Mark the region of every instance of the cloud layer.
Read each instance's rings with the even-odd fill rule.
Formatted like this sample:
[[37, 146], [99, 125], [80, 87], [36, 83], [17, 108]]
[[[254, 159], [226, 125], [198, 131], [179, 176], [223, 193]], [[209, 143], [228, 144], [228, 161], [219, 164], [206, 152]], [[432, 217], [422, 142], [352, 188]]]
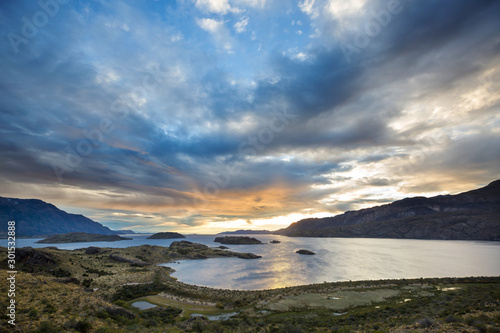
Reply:
[[115, 228], [155, 231], [169, 229], [204, 232], [244, 228], [277, 228], [306, 216], [324, 216], [387, 202], [407, 196], [457, 192], [480, 186], [500, 177], [500, 35], [500, 4], [496, 1], [354, 1], [347, 3], [339, 1], [225, 1], [213, 0], [164, 4], [160, 1], [134, 4], [123, 1], [60, 4], [54, 0], [42, 5], [28, 1], [0, 3], [1, 33], [5, 38], [0, 47], [0, 133], [0, 195], [27, 198], [36, 197], [81, 213]]

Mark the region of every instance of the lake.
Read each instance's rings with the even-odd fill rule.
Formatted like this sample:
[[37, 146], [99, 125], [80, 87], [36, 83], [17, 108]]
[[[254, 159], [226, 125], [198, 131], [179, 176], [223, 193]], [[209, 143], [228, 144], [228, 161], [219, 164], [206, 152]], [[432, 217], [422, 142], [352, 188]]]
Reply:
[[[173, 276], [186, 283], [218, 288], [251, 290], [256, 289], [266, 289], [305, 284], [353, 280], [365, 280], [434, 277], [500, 276], [500, 242], [382, 239], [340, 238], [296, 238], [272, 235], [247, 235], [258, 239], [266, 243], [261, 245], [225, 245], [233, 251], [242, 252], [250, 252], [263, 256], [263, 258], [251, 260], [235, 258], [216, 258], [204, 260], [184, 260], [177, 263], [163, 264], [175, 269]], [[175, 240], [154, 240], [146, 239], [148, 235], [126, 235], [134, 239], [126, 241], [61, 244], [37, 244], [35, 239], [17, 239], [17, 247], [31, 246], [36, 247], [56, 246], [62, 249], [84, 248], [89, 246], [108, 247], [125, 247], [145, 244], [167, 246]], [[213, 242], [215, 235], [186, 235], [186, 240], [215, 247], [221, 244]], [[317, 253], [313, 256], [296, 254], [297, 249], [306, 249]], [[270, 240], [280, 240], [280, 244], [270, 244]], [[6, 240], [2, 239], [0, 245], [6, 247]]]

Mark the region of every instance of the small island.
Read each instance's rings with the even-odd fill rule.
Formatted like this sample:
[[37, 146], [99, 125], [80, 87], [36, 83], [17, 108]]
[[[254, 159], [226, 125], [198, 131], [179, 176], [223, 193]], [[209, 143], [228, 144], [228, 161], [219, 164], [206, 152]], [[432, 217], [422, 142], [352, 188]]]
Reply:
[[133, 238], [128, 238], [117, 235], [108, 235], [96, 234], [81, 232], [74, 232], [72, 233], [60, 234], [56, 235], [52, 235], [42, 240], [37, 241], [36, 243], [54, 243], [52, 244], [61, 243], [66, 243], [89, 242], [102, 242], [104, 241], [109, 242], [125, 240], [130, 240]]
[[296, 253], [304, 255], [315, 255], [315, 253], [311, 251], [303, 249], [299, 249], [301, 250], [296, 251]]
[[275, 244], [282, 243], [280, 241], [276, 240], [271, 240], [270, 242], [271, 244]]
[[171, 239], [186, 238], [185, 236], [176, 232], [159, 232], [148, 237], [147, 239]]
[[242, 236], [226, 236], [224, 237], [216, 237], [214, 241], [223, 244], [243, 245], [262, 244], [263, 244], [261, 241], [256, 239], [257, 238]]

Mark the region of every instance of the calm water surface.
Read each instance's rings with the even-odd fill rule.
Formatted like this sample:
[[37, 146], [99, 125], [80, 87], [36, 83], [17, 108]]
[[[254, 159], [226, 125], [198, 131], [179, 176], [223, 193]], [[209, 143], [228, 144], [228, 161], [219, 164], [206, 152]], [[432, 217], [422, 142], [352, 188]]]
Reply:
[[157, 307], [157, 305], [150, 303], [146, 301], [137, 301], [131, 304], [132, 306], [137, 308], [141, 310], [145, 310]]
[[[216, 258], [204, 260], [186, 260], [175, 263], [163, 264], [177, 270], [171, 275], [186, 283], [219, 288], [236, 289], [266, 289], [305, 284], [352, 280], [434, 277], [496, 276], [500, 276], [500, 242], [420, 240], [331, 238], [293, 238], [271, 235], [249, 235], [267, 243], [260, 245], [226, 245], [230, 250], [240, 252], [251, 252], [264, 257], [259, 259], [247, 260], [236, 258]], [[127, 241], [60, 244], [37, 244], [35, 239], [17, 239], [17, 247], [31, 246], [36, 247], [56, 246], [62, 249], [84, 248], [89, 246], [110, 247], [125, 247], [145, 244], [167, 246], [175, 240], [154, 240], [146, 239], [148, 235], [128, 235], [134, 239]], [[186, 240], [216, 247], [221, 245], [213, 242], [215, 235], [187, 235]], [[310, 256], [295, 254], [298, 249], [312, 250], [316, 255]], [[269, 244], [272, 239], [280, 240], [280, 244]], [[6, 240], [2, 240], [0, 245], [6, 246]]]

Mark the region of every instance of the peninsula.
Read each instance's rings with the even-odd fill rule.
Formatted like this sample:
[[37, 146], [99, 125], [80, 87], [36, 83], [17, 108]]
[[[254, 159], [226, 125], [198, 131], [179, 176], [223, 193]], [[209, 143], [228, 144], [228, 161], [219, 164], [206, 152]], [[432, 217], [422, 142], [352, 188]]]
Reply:
[[52, 235], [42, 240], [37, 241], [36, 243], [49, 243], [53, 244], [62, 243], [91, 242], [111, 242], [125, 240], [131, 240], [132, 238], [123, 237], [118, 235], [108, 235], [96, 234], [81, 232], [76, 232], [70, 233], [56, 235]]

